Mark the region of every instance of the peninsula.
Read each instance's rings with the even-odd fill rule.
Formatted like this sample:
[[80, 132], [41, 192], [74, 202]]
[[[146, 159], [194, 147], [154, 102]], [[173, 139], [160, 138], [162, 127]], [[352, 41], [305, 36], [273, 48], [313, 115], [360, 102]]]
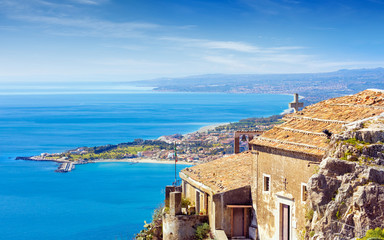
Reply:
[[[102, 146], [86, 147], [80, 147], [59, 153], [42, 153], [36, 156], [19, 156], [15, 160], [52, 161], [62, 163], [71, 162], [75, 164], [82, 164], [100, 162], [108, 162], [151, 163], [175, 163], [175, 145], [177, 152], [177, 162], [180, 164], [193, 164], [209, 162], [225, 155], [234, 153], [234, 131], [261, 130], [267, 130], [278, 124], [282, 123], [282, 115], [274, 115], [274, 116], [263, 118], [253, 118], [243, 119], [237, 122], [224, 124], [218, 124], [204, 127], [197, 131], [185, 135], [177, 134], [162, 136], [157, 139], [152, 140], [136, 139], [134, 141], [117, 144], [114, 145], [110, 144]], [[248, 149], [247, 142], [240, 142], [240, 148], [244, 149]]]

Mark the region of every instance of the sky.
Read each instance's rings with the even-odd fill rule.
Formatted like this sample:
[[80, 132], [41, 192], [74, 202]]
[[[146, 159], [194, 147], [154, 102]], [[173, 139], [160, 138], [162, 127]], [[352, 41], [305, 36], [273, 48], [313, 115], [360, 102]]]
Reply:
[[178, 77], [205, 74], [248, 74], [325, 72], [343, 69], [384, 67], [384, 0], [200, 0], [26, 0], [0, 0], [0, 82], [45, 82], [110, 81], [131, 81], [167, 77]]

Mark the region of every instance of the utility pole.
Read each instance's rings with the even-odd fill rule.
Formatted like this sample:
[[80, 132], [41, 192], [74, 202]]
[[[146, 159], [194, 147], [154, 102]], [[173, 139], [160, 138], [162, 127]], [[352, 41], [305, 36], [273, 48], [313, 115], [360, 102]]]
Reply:
[[175, 165], [175, 177], [174, 186], [178, 185], [177, 184], [177, 172], [176, 167], [177, 159], [177, 155], [176, 142], [174, 142], [174, 151]]

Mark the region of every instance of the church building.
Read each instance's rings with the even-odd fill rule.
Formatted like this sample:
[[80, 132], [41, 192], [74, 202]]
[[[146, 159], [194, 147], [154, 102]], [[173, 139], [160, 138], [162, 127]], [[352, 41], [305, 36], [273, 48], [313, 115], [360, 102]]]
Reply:
[[303, 105], [299, 102], [296, 94], [294, 102], [289, 105], [295, 108], [295, 112], [284, 116], [285, 123], [274, 127], [260, 135], [255, 135], [249, 143], [249, 151], [237, 154], [210, 162], [185, 169], [181, 172], [183, 196], [193, 200], [198, 212], [209, 215], [209, 224], [214, 235], [223, 234], [229, 239], [241, 238], [260, 239], [278, 239], [283, 240], [300, 239], [300, 235], [305, 226], [307, 183], [310, 177], [315, 174], [319, 164], [326, 153], [330, 137], [334, 134], [340, 134], [343, 130], [343, 125], [378, 115], [384, 113], [384, 92], [380, 90], [366, 90], [354, 95], [330, 99], [305, 107], [302, 111], [297, 110]]
[[310, 177], [316, 173], [317, 166], [326, 152], [331, 134], [340, 134], [343, 130], [343, 125], [378, 115], [384, 112], [384, 92], [379, 90], [367, 90], [354, 95], [330, 99], [306, 107], [301, 111], [290, 114], [284, 116], [285, 123], [277, 126], [261, 135], [254, 138], [250, 143], [250, 147], [254, 153], [252, 193], [253, 206], [256, 214], [253, 219], [259, 239], [278, 239], [283, 240], [298, 239], [305, 227], [305, 223], [307, 183]]

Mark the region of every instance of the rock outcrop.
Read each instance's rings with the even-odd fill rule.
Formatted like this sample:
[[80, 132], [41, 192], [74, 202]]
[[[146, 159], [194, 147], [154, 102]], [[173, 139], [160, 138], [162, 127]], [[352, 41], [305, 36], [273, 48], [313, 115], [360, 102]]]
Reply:
[[364, 236], [367, 230], [379, 227], [384, 227], [384, 122], [383, 115], [346, 125], [346, 131], [341, 135], [332, 136], [328, 153], [322, 161], [316, 174], [311, 177], [308, 184], [308, 211], [306, 215], [307, 221], [306, 234], [306, 238], [311, 239], [348, 239]]

